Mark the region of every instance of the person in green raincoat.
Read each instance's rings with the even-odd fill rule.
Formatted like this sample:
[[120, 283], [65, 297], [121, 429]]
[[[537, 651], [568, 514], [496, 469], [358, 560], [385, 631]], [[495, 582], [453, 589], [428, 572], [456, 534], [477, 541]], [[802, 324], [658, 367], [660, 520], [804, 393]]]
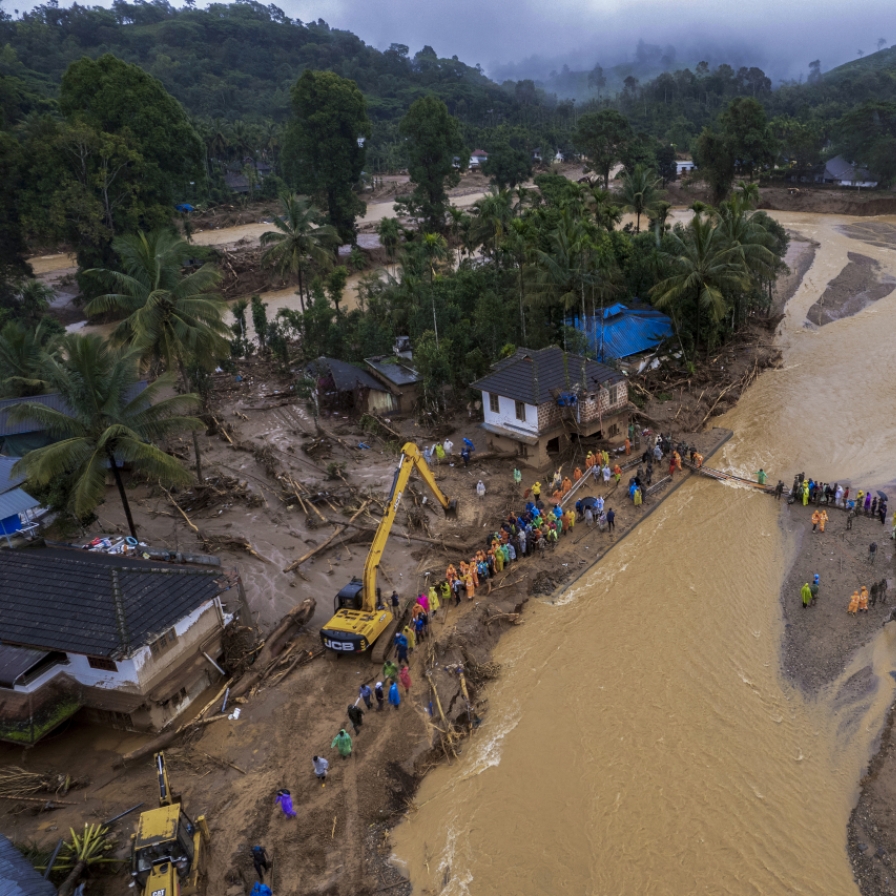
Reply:
[[446, 454], [442, 444], [438, 443], [435, 447], [436, 456], [439, 462], [443, 461], [446, 457]]
[[513, 473], [513, 479], [516, 486], [520, 486], [522, 479], [522, 475], [519, 469], [514, 468]]
[[810, 605], [813, 596], [812, 591], [808, 582], [802, 586], [801, 593], [802, 602], [805, 609]]
[[397, 680], [398, 668], [391, 660], [385, 660], [383, 667], [383, 675], [384, 679]]
[[345, 729], [341, 729], [337, 735], [333, 740], [331, 744], [331, 748], [336, 748], [343, 759], [349, 758], [352, 752], [353, 747], [351, 738]]

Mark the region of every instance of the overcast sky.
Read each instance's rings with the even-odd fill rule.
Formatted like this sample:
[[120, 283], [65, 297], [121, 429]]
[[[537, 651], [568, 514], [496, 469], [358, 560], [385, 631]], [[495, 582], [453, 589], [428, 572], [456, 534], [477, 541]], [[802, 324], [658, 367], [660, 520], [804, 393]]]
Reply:
[[305, 21], [323, 18], [334, 26], [352, 30], [367, 42], [384, 50], [392, 41], [409, 45], [413, 52], [430, 43], [440, 56], [455, 56], [471, 64], [479, 63], [491, 73], [498, 63], [518, 61], [534, 56], [560, 62], [569, 57], [571, 67], [591, 67], [596, 61], [612, 64], [630, 58], [639, 37], [650, 43], [675, 45], [679, 59], [690, 57], [688, 46], [708, 45], [718, 50], [745, 51], [780, 77], [807, 71], [809, 61], [821, 58], [823, 71], [856, 57], [857, 51], [874, 52], [879, 37], [896, 44], [896, 4], [891, 0], [866, 0], [852, 10], [835, 0], [559, 0], [371, 0], [280, 0], [278, 4], [292, 17]]
[[[639, 38], [651, 43], [674, 46], [679, 61], [706, 58], [712, 63], [758, 64], [776, 79], [805, 74], [810, 60], [821, 59], [823, 71], [876, 49], [879, 38], [886, 39], [888, 47], [896, 42], [896, 2], [892, 0], [867, 0], [854, 7], [832, 0], [570, 0], [274, 0], [291, 17], [307, 21], [322, 18], [335, 27], [351, 30], [372, 46], [384, 49], [394, 42], [408, 45], [413, 53], [428, 43], [443, 57], [455, 55], [472, 66], [479, 62], [489, 74], [505, 77], [539, 76], [567, 62], [574, 69], [592, 68], [597, 61], [606, 66], [630, 59]], [[0, 0], [5, 8], [34, 6], [34, 0]], [[89, 4], [111, 5], [111, 0], [81, 0]], [[530, 60], [523, 68], [507, 65]]]

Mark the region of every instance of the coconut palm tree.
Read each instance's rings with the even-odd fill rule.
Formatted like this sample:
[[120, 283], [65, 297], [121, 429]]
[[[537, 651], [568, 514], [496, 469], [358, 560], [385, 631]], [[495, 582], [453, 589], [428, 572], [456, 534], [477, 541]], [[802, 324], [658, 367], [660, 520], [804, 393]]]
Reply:
[[389, 217], [385, 217], [377, 224], [377, 231], [382, 245], [392, 266], [392, 273], [393, 279], [396, 275], [395, 262], [395, 258], [402, 231], [400, 223], [397, 218]]
[[670, 307], [677, 309], [688, 301], [693, 301], [695, 310], [695, 345], [699, 348], [701, 309], [705, 309], [711, 321], [717, 324], [727, 311], [729, 294], [745, 288], [747, 276], [742, 254], [737, 246], [730, 245], [721, 229], [700, 214], [695, 214], [686, 228], [678, 228], [669, 235], [670, 247], [668, 254], [672, 273], [653, 287], [651, 293], [654, 305], [659, 309]]
[[11, 320], [0, 332], [0, 398], [27, 397], [46, 393], [49, 387], [45, 373], [47, 359], [56, 355], [58, 351], [59, 339], [45, 321], [39, 322], [36, 327], [30, 328]]
[[432, 307], [435, 340], [437, 349], [439, 343], [435, 299], [435, 293], [433, 286], [436, 274], [436, 263], [446, 258], [449, 253], [447, 242], [442, 235], [435, 233], [425, 233], [420, 244], [420, 251], [429, 269], [430, 277], [430, 292]]
[[60, 477], [72, 477], [72, 510], [78, 518], [91, 513], [104, 497], [107, 472], [111, 468], [132, 537], [137, 535], [119, 465], [127, 463], [153, 481], [159, 481], [168, 486], [189, 484], [191, 476], [177, 460], [152, 444], [177, 432], [204, 428], [200, 420], [182, 414], [198, 405], [198, 396], [191, 394], [163, 397], [172, 385], [176, 375], [169, 371], [142, 391], [138, 391], [139, 353], [136, 349], [114, 349], [98, 335], [79, 336], [71, 333], [62, 340], [63, 360], [49, 360], [46, 377], [51, 388], [61, 396], [66, 412], [33, 402], [23, 402], [9, 412], [12, 421], [31, 419], [56, 440], [51, 444], [28, 452], [13, 468], [13, 474], [22, 473], [37, 486], [44, 486]]
[[625, 209], [636, 215], [636, 232], [640, 232], [640, 220], [641, 216], [650, 212], [655, 204], [662, 196], [662, 192], [659, 187], [660, 181], [654, 172], [639, 164], [630, 171], [626, 170], [622, 177], [622, 196]]
[[298, 293], [303, 314], [305, 310], [305, 275], [313, 265], [329, 267], [332, 260], [332, 251], [340, 244], [338, 233], [332, 225], [319, 223], [323, 216], [312, 204], [309, 197], [285, 194], [280, 197], [283, 208], [282, 216], [274, 215], [273, 222], [277, 230], [264, 232], [260, 239], [261, 245], [269, 247], [262, 257], [262, 263], [269, 265], [282, 276], [296, 276]]
[[598, 226], [608, 231], [612, 230], [621, 221], [622, 211], [614, 200], [614, 195], [598, 184], [590, 184], [582, 190], [586, 204], [592, 213]]
[[[89, 314], [112, 312], [125, 316], [110, 336], [113, 343], [133, 347], [144, 361], [155, 362], [179, 374], [183, 391], [189, 392], [191, 386], [186, 367], [193, 363], [207, 368], [229, 354], [228, 329], [224, 319], [226, 303], [217, 291], [222, 276], [209, 262], [188, 274], [183, 274], [182, 265], [192, 252], [187, 243], [177, 235], [165, 230], [157, 230], [147, 234], [141, 232], [116, 239], [112, 246], [120, 258], [122, 270], [96, 269], [89, 271], [111, 290], [93, 299], [84, 310]], [[198, 437], [194, 431], [193, 438], [197, 477], [203, 481]]]
[[492, 186], [482, 199], [476, 201], [473, 206], [473, 222], [470, 236], [473, 244], [485, 247], [497, 264], [500, 242], [514, 217], [513, 192], [509, 189], [500, 189]]

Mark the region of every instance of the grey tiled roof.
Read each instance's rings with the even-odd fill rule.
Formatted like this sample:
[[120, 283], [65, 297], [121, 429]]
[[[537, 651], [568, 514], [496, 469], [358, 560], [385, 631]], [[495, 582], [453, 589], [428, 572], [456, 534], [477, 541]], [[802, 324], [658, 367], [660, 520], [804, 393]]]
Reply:
[[213, 571], [75, 550], [42, 548], [0, 551], [0, 642], [21, 646], [107, 657], [125, 657], [220, 593]]
[[0, 896], [56, 896], [56, 888], [49, 880], [45, 880], [40, 873], [36, 871], [6, 836], [0, 834]]
[[536, 406], [555, 399], [555, 391], [590, 392], [600, 385], [622, 381], [624, 377], [606, 365], [568, 353], [557, 347], [550, 347], [536, 351], [520, 348], [514, 355], [495, 364], [491, 373], [471, 384], [472, 388]]
[[317, 377], [329, 373], [333, 380], [335, 389], [339, 391], [352, 391], [357, 387], [363, 387], [382, 392], [388, 392], [382, 383], [375, 379], [367, 372], [349, 363], [323, 356], [310, 363], [307, 368]]

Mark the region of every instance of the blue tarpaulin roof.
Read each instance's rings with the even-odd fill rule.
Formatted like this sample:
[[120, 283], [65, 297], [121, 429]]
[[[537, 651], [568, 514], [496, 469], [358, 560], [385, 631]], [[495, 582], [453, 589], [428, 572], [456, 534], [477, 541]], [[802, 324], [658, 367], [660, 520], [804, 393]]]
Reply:
[[568, 323], [586, 333], [590, 350], [595, 352], [597, 360], [619, 359], [654, 349], [664, 340], [674, 335], [670, 317], [652, 309], [630, 309], [620, 303], [603, 310], [602, 315], [588, 315], [583, 322], [580, 316], [574, 316]]

